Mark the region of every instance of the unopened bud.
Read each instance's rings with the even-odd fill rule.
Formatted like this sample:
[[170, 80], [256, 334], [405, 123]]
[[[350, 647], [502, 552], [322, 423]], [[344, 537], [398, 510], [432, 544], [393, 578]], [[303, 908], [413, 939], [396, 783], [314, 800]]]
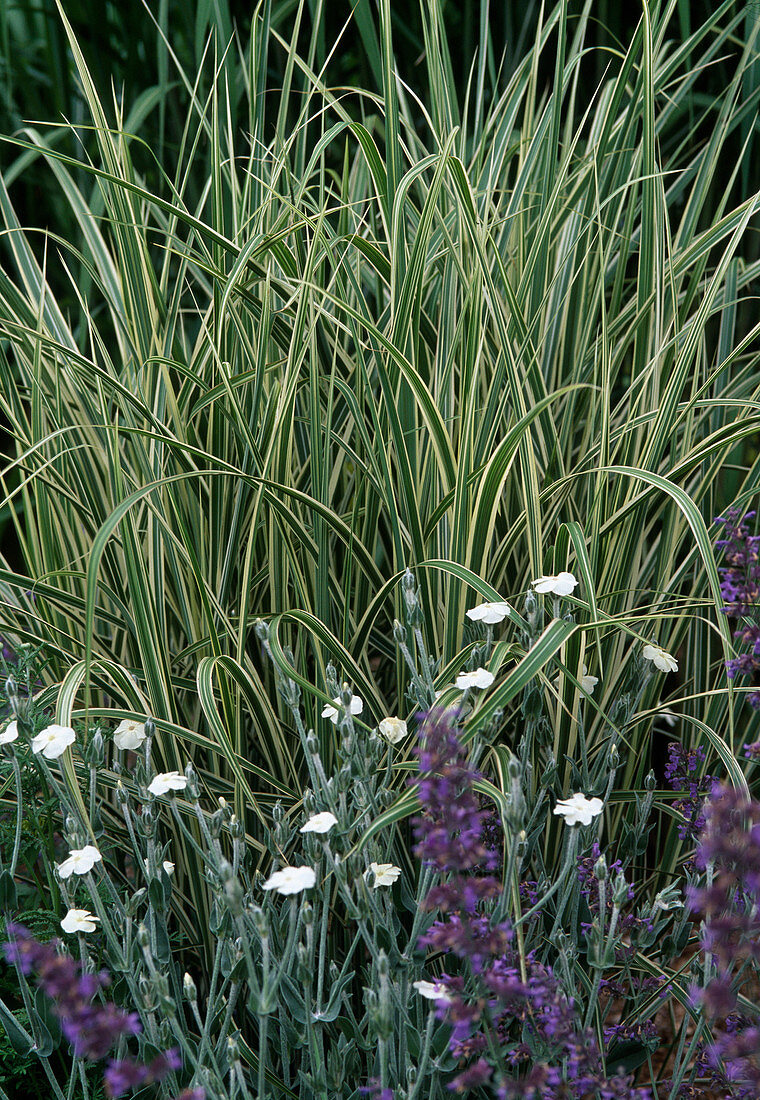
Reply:
[[197, 1001], [197, 987], [191, 976], [188, 972], [185, 972], [183, 979], [183, 996], [188, 1002], [193, 1003]]

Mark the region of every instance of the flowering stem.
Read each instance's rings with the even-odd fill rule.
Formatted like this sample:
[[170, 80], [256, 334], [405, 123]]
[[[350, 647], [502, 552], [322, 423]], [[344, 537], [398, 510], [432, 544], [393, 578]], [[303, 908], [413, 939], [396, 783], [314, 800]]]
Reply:
[[323, 898], [320, 925], [319, 954], [317, 974], [316, 1010], [317, 1014], [321, 1014], [325, 971], [327, 959], [326, 954], [328, 922], [330, 910], [326, 899]]
[[[429, 1059], [433, 1028], [435, 1021], [435, 1015], [434, 1011], [430, 1011], [428, 1015], [422, 1050], [418, 1060], [417, 1069], [417, 1080], [408, 1095], [407, 1100], [415, 1100], [421, 1087], [426, 1078], [425, 1073]], [[429, 1084], [432, 1091], [432, 1080]], [[430, 1095], [434, 1095], [431, 1090]]]
[[[577, 845], [577, 838], [578, 830], [576, 826], [568, 826], [567, 830], [568, 834], [564, 861], [557, 878], [542, 899], [538, 902], [515, 922], [515, 927], [519, 927], [531, 916], [542, 909], [548, 899], [556, 893], [563, 884], [574, 863]], [[552, 933], [553, 936], [559, 925], [564, 908], [564, 904], [558, 908]]]
[[15, 874], [20, 848], [22, 831], [23, 815], [23, 803], [20, 767], [15, 752], [12, 757], [17, 804], [14, 843], [10, 866], [10, 874], [13, 878]]

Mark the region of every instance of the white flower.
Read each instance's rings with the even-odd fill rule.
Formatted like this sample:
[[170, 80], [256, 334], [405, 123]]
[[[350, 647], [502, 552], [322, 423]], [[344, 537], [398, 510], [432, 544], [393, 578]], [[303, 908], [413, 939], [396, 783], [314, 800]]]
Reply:
[[75, 731], [70, 727], [53, 724], [47, 727], [32, 739], [32, 749], [35, 754], [41, 753], [48, 759], [55, 759], [61, 756], [65, 751], [75, 740]]
[[413, 987], [426, 999], [448, 1002], [452, 1002], [452, 996], [446, 989], [442, 982], [434, 983], [424, 980], [420, 980], [412, 983]]
[[0, 734], [0, 745], [10, 744], [16, 740], [19, 737], [17, 723], [15, 720], [10, 722]]
[[80, 932], [87, 933], [92, 932], [96, 930], [96, 923], [101, 919], [86, 909], [69, 909], [65, 916], [60, 923], [61, 927], [65, 932], [70, 933]]
[[300, 828], [299, 832], [304, 833], [310, 833], [310, 832], [322, 834], [326, 833], [338, 823], [335, 815], [328, 811], [324, 811], [311, 816], [305, 824]]
[[[333, 705], [326, 704], [321, 713], [322, 718], [329, 718], [333, 724], [337, 724], [343, 707], [340, 697], [336, 697], [333, 701]], [[349, 711], [351, 715], [357, 715], [362, 713], [363, 709], [363, 700], [358, 696], [352, 694]]]
[[481, 621], [488, 625], [498, 624], [504, 620], [509, 614], [511, 610], [510, 605], [505, 602], [484, 602], [477, 606], [467, 610], [466, 615], [473, 621]]
[[543, 576], [536, 579], [531, 582], [536, 592], [546, 594], [550, 593], [557, 596], [567, 596], [571, 594], [579, 582], [576, 579], [570, 572], [563, 571], [555, 576]]
[[113, 740], [117, 749], [122, 750], [136, 750], [146, 740], [145, 725], [130, 719], [124, 719], [114, 732]]
[[396, 882], [401, 874], [401, 868], [389, 863], [383, 864], [372, 862], [369, 868], [365, 873], [365, 878], [372, 874], [374, 875], [373, 888], [377, 889], [382, 886], [389, 886]]
[[599, 681], [599, 678], [588, 673], [587, 665], [583, 664], [583, 675], [580, 681], [580, 684], [583, 691], [590, 695], [593, 694], [594, 689]]
[[176, 771], [169, 771], [171, 772], [157, 774], [148, 786], [148, 791], [156, 796], [164, 795], [173, 790], [182, 790], [186, 788], [188, 782], [187, 778]]
[[665, 673], [678, 671], [678, 664], [675, 658], [660, 647], [652, 644], [648, 644], [643, 647], [642, 656], [646, 659], [652, 661], [657, 669]]
[[[169, 875], [173, 874], [175, 867], [174, 863], [170, 861], [164, 861], [162, 864], [163, 869], [166, 874]], [[144, 862], [146, 873], [149, 873], [150, 865], [148, 859], [145, 859]]]
[[455, 683], [456, 687], [462, 690], [473, 688], [478, 688], [485, 689], [489, 687], [494, 683], [495, 677], [492, 673], [481, 667], [472, 672], [464, 671], [457, 676]]
[[287, 866], [272, 874], [263, 886], [263, 890], [274, 890], [283, 895], [291, 895], [299, 893], [305, 889], [314, 887], [316, 880], [315, 870], [308, 866], [301, 866], [295, 867]]
[[68, 879], [72, 874], [81, 875], [89, 873], [97, 862], [102, 861], [102, 856], [96, 847], [92, 845], [87, 845], [83, 848], [78, 850], [71, 850], [67, 859], [62, 863], [58, 865], [58, 874], [61, 879]]
[[[599, 681], [598, 677], [588, 674], [587, 666], [583, 664], [583, 674], [580, 680], [581, 689], [589, 695], [593, 694], [594, 688]], [[553, 681], [554, 687], [558, 689], [560, 680], [558, 675]]]
[[408, 732], [406, 721], [394, 716], [384, 718], [379, 724], [378, 731], [391, 745], [397, 744], [407, 736]]
[[554, 815], [562, 815], [568, 825], [573, 826], [578, 824], [589, 825], [593, 817], [603, 813], [603, 801], [596, 797], [589, 799], [582, 793], [578, 792], [566, 799], [558, 801], [553, 811]]

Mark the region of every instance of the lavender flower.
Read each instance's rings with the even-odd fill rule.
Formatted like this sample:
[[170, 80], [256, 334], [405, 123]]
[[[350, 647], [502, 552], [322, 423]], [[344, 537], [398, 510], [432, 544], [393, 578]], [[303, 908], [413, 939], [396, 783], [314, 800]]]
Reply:
[[452, 960], [452, 973], [443, 973], [436, 986], [445, 995], [435, 998], [433, 1012], [451, 1024], [450, 1051], [460, 1062], [460, 1069], [447, 1088], [458, 1094], [485, 1088], [500, 1100], [538, 1096], [550, 1100], [571, 1096], [600, 1096], [608, 1100], [651, 1100], [650, 1090], [632, 1088], [628, 1077], [606, 1077], [594, 1032], [582, 1026], [573, 998], [567, 996], [550, 968], [544, 965], [532, 951], [520, 954], [510, 921], [495, 922], [487, 910], [489, 900], [501, 894], [502, 886], [491, 873], [497, 865], [496, 852], [483, 842], [483, 828], [489, 814], [481, 808], [473, 785], [481, 777], [470, 764], [448, 713], [433, 712], [426, 717], [421, 734], [419, 796], [424, 812], [415, 820], [416, 854], [433, 870], [448, 877], [430, 891], [423, 905], [441, 914], [418, 942]]
[[[726, 663], [728, 678], [752, 676], [760, 670], [760, 621], [758, 617], [758, 604], [760, 600], [760, 536], [750, 535], [747, 521], [755, 518], [756, 512], [749, 512], [742, 516], [738, 509], [730, 509], [724, 517], [716, 517], [715, 522], [724, 525], [725, 537], [715, 542], [716, 549], [724, 551], [724, 563], [720, 569], [721, 592], [725, 601], [723, 612], [729, 617], [740, 621], [742, 626], [734, 632], [734, 638], [750, 649]], [[749, 702], [753, 708], [760, 709], [760, 690], [749, 694]]]
[[717, 780], [715, 776], [707, 774], [698, 776], [699, 765], [705, 760], [705, 751], [700, 747], [687, 751], [679, 742], [672, 742], [668, 747], [668, 761], [664, 769], [665, 777], [672, 789], [688, 792], [687, 796], [674, 802], [674, 807], [685, 817], [685, 822], [678, 826], [679, 835], [686, 840], [695, 840], [706, 824], [703, 812], [705, 799]]
[[110, 979], [106, 972], [95, 974], [81, 972], [81, 966], [67, 955], [58, 952], [59, 940], [44, 943], [38, 942], [24, 926], [10, 923], [7, 930], [12, 939], [2, 946], [8, 962], [17, 964], [24, 975], [35, 974], [37, 984], [53, 1002], [55, 1012], [61, 1022], [62, 1031], [78, 1057], [93, 1060], [102, 1059], [121, 1037], [140, 1034], [141, 1026], [137, 1013], [129, 1013], [109, 1002], [92, 1003], [95, 995], [109, 984]]
[[757, 964], [760, 957], [760, 803], [745, 797], [741, 792], [715, 784], [705, 811], [705, 825], [698, 844], [696, 862], [698, 867], [709, 872], [704, 886], [691, 888], [687, 894], [691, 907], [703, 916], [702, 948], [713, 959], [715, 974], [702, 989], [694, 991], [693, 998], [710, 1016], [724, 1018], [723, 1029], [713, 1026], [713, 1042], [705, 1049], [703, 1061], [718, 1087], [728, 1089], [728, 1096], [757, 1097], [760, 1093], [760, 1018], [738, 1016], [733, 1013], [747, 959]]
[[147, 1066], [131, 1058], [110, 1061], [104, 1073], [106, 1093], [109, 1097], [118, 1097], [131, 1090], [148, 1084], [162, 1081], [168, 1074], [181, 1068], [182, 1060], [178, 1050], [174, 1048], [157, 1055]]

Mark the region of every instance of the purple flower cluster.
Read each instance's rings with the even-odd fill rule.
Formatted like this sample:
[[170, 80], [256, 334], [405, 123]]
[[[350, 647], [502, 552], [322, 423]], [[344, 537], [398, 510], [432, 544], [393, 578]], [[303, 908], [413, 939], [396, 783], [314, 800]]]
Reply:
[[[103, 1060], [120, 1039], [138, 1035], [142, 1030], [138, 1014], [126, 1011], [108, 1000], [96, 1000], [96, 995], [110, 984], [110, 976], [104, 970], [97, 974], [83, 972], [80, 964], [66, 954], [59, 951], [59, 940], [41, 943], [23, 925], [11, 923], [8, 927], [9, 940], [2, 945], [6, 961], [17, 966], [25, 976], [33, 975], [38, 986], [53, 1003], [53, 1009], [61, 1024], [61, 1029], [77, 1057], [93, 1061]], [[171, 1049], [156, 1056], [147, 1066], [132, 1059], [110, 1060], [104, 1075], [107, 1096], [117, 1097], [134, 1088], [162, 1080], [171, 1072], [181, 1068], [181, 1060], [178, 1050]], [[184, 1100], [205, 1100], [204, 1089], [185, 1090]]]
[[129, 1057], [117, 1060], [111, 1059], [104, 1073], [106, 1093], [109, 1097], [120, 1097], [129, 1091], [145, 1085], [163, 1080], [169, 1073], [181, 1069], [182, 1061], [178, 1049], [174, 1048], [159, 1054], [147, 1065]]
[[687, 796], [674, 802], [674, 808], [681, 812], [685, 820], [678, 828], [681, 839], [696, 840], [705, 825], [704, 808], [705, 800], [717, 780], [715, 776], [706, 774], [701, 776], [697, 774], [701, 764], [705, 759], [705, 751], [700, 747], [687, 751], [680, 742], [671, 742], [668, 748], [669, 760], [664, 769], [666, 779], [673, 790], [687, 791]]
[[[760, 601], [760, 536], [752, 536], [746, 521], [755, 518], [756, 512], [749, 512], [743, 515], [736, 509], [730, 509], [724, 517], [716, 517], [715, 522], [724, 525], [725, 537], [715, 542], [716, 549], [724, 551], [724, 563], [720, 569], [721, 592], [725, 602], [724, 613], [731, 618], [743, 621], [733, 636], [749, 649], [728, 662], [726, 666], [729, 678], [751, 676], [760, 670], [760, 622], [758, 618], [758, 605]], [[755, 690], [749, 696], [749, 702], [756, 709], [760, 709], [760, 691]]]
[[433, 712], [426, 718], [421, 732], [419, 796], [424, 812], [415, 820], [416, 854], [432, 869], [450, 877], [432, 889], [425, 902], [426, 908], [439, 910], [441, 915], [420, 939], [420, 944], [450, 958], [454, 972], [439, 979], [444, 994], [436, 1003], [436, 1015], [453, 1025], [448, 1046], [463, 1066], [448, 1088], [458, 1094], [485, 1087], [500, 1100], [539, 1096], [551, 1100], [572, 1096], [649, 1100], [650, 1090], [633, 1088], [625, 1076], [606, 1077], [594, 1032], [581, 1027], [573, 1000], [566, 996], [552, 970], [530, 951], [521, 958], [510, 922], [493, 922], [483, 903], [501, 893], [501, 884], [490, 874], [473, 874], [496, 869], [496, 853], [483, 842], [484, 813], [473, 786], [480, 776], [471, 766], [449, 715]]
[[760, 957], [760, 802], [746, 798], [741, 792], [715, 784], [705, 811], [705, 826], [697, 847], [696, 863], [699, 868], [708, 872], [706, 884], [702, 888], [692, 887], [687, 894], [690, 907], [704, 917], [702, 945], [714, 962], [718, 973], [694, 997], [711, 1016], [724, 1018], [723, 1030], [713, 1029], [713, 1043], [704, 1051], [704, 1065], [712, 1071], [713, 1081], [730, 1096], [758, 1097], [760, 1089], [760, 1019], [734, 1015], [734, 1009], [747, 961], [758, 965]]
[[80, 965], [68, 955], [59, 953], [57, 940], [41, 943], [22, 925], [10, 924], [7, 930], [12, 939], [2, 946], [7, 961], [18, 965], [24, 975], [34, 974], [38, 985], [53, 1002], [55, 1013], [60, 1020], [63, 1033], [70, 1043], [77, 1057], [93, 1060], [103, 1059], [122, 1036], [133, 1036], [140, 1033], [141, 1025], [137, 1013], [129, 1013], [110, 1002], [94, 1002], [95, 995], [110, 983], [108, 973], [83, 973]]

